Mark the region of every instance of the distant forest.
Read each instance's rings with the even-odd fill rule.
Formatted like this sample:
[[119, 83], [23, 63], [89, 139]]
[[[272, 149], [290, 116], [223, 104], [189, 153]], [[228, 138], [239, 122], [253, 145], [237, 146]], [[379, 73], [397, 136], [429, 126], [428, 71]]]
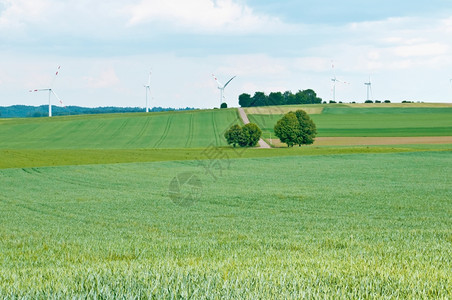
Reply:
[[[74, 106], [68, 106], [64, 107], [56, 106], [52, 106], [52, 115], [56, 116], [73, 115], [90, 114], [124, 113], [139, 112], [144, 112], [145, 108], [135, 107], [99, 107], [93, 108]], [[48, 105], [34, 106], [18, 105], [4, 107], [0, 105], [0, 118], [16, 118], [39, 117], [44, 117], [48, 116]], [[167, 111], [189, 110], [193, 110], [196, 108], [185, 107], [187, 108], [171, 108], [153, 107], [150, 111], [154, 112]]]
[[268, 95], [262, 92], [255, 92], [254, 96], [244, 93], [239, 96], [239, 105], [242, 107], [267, 106], [278, 105], [284, 105], [307, 104], [317, 104], [322, 103], [322, 99], [318, 97], [316, 93], [311, 89], [301, 90], [294, 94], [290, 90], [283, 93], [279, 92], [272, 92]]

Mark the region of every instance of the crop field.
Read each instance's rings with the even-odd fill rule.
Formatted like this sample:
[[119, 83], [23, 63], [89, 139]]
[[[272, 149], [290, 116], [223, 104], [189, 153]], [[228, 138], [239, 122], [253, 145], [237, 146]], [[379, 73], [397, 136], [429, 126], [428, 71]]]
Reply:
[[[412, 107], [408, 108], [404, 107], [367, 108], [357, 107], [327, 107], [323, 109], [321, 114], [312, 114], [311, 117], [316, 124], [319, 137], [367, 137], [430, 136], [452, 136], [452, 108], [448, 107]], [[283, 114], [277, 113], [275, 114], [253, 114], [249, 115], [249, 120], [259, 125], [264, 132], [264, 135], [267, 139], [272, 133], [274, 137], [273, 127]]]
[[[6, 169], [0, 170], [1, 189], [0, 196], [0, 298], [26, 297], [31, 298], [62, 297], [125, 298], [144, 297], [167, 298], [299, 298], [303, 297], [340, 298], [450, 298], [452, 294], [452, 211], [450, 183], [452, 179], [451, 151], [413, 153], [329, 155], [234, 159], [222, 161], [223, 169], [212, 168], [215, 178], [195, 161], [165, 162]], [[185, 174], [197, 177], [197, 184], [179, 186], [177, 195], [186, 202], [174, 201], [170, 183]]]
[[[318, 113], [311, 114], [323, 136], [351, 138], [375, 134], [400, 137], [407, 142], [432, 137], [426, 144], [316, 146], [264, 149], [236, 149], [227, 146], [222, 133], [232, 124], [240, 123], [236, 109], [142, 114], [126, 114], [25, 119], [0, 119], [0, 299], [94, 298], [111, 299], [181, 299], [218, 299], [380, 298], [447, 299], [452, 298], [452, 188], [451, 107], [364, 107], [329, 105], [313, 107]], [[280, 115], [270, 112], [249, 115], [268, 135]]]
[[0, 149], [127, 149], [150, 148], [193, 148], [206, 147], [211, 144], [218, 146], [227, 145], [222, 133], [233, 124], [240, 123], [236, 109], [220, 110], [175, 112], [140, 114], [126, 114], [96, 115], [65, 117], [19, 119], [15, 120], [0, 120]]

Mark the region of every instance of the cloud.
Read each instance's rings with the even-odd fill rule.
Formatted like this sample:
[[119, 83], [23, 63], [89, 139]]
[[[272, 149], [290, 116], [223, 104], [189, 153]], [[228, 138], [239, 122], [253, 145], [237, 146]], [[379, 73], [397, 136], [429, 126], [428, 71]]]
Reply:
[[105, 88], [117, 86], [120, 82], [120, 81], [115, 71], [112, 67], [109, 68], [101, 72], [99, 76], [95, 77], [83, 77], [86, 82], [88, 87], [93, 88]]
[[168, 24], [176, 28], [181, 28], [210, 33], [221, 30], [224, 32], [257, 32], [263, 29], [269, 30], [284, 26], [279, 19], [265, 15], [258, 15], [248, 6], [229, 0], [193, 0], [189, 1], [169, 0], [164, 1], [156, 0], [143, 0], [138, 4], [129, 6], [126, 10], [129, 16], [129, 26], [153, 22], [162, 22]]
[[423, 43], [414, 45], [394, 47], [394, 51], [397, 56], [404, 57], [430, 56], [443, 55], [447, 53], [449, 49], [448, 45], [443, 44], [439, 43]]
[[13, 28], [22, 26], [26, 23], [32, 23], [41, 21], [45, 20], [46, 16], [51, 8], [51, 3], [47, 0], [2, 0], [0, 3], [3, 9], [0, 14], [0, 26], [3, 28]]

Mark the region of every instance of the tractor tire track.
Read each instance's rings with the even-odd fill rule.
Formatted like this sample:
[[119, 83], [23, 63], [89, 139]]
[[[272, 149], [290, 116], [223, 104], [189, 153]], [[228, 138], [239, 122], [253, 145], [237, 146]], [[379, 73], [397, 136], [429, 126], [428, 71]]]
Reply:
[[189, 130], [187, 140], [185, 144], [186, 149], [187, 148], [191, 146], [193, 140], [194, 132], [194, 113], [190, 114], [189, 126]]
[[214, 133], [215, 140], [216, 146], [220, 146], [219, 139], [219, 135], [216, 122], [215, 121], [215, 113], [216, 112], [212, 111], [212, 126]]
[[148, 129], [149, 124], [151, 121], [151, 117], [149, 116], [147, 116], [145, 121], [141, 128], [135, 136], [130, 139], [127, 143], [127, 145], [129, 145], [133, 143], [134, 141], [136, 145], [143, 136], [144, 136], [145, 132], [147, 132], [147, 127]]
[[169, 115], [167, 121], [164, 131], [158, 141], [154, 144], [154, 148], [158, 148], [163, 142], [167, 137], [169, 132], [169, 129], [171, 126], [172, 119], [173, 115]]
[[52, 183], [59, 182], [80, 187], [99, 189], [106, 190], [122, 190], [122, 186], [116, 182], [113, 186], [108, 182], [102, 183], [96, 180], [98, 178], [95, 176], [83, 176], [83, 179], [75, 177], [70, 175], [66, 176], [62, 176], [52, 175], [51, 173], [43, 172], [37, 168], [22, 168], [22, 172], [23, 171], [28, 174], [37, 178], [46, 178], [44, 179]]

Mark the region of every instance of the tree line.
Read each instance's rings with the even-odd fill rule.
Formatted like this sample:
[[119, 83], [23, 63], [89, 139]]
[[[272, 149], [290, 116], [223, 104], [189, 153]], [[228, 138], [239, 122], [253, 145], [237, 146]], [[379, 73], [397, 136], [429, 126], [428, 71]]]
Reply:
[[300, 90], [295, 94], [290, 91], [287, 91], [283, 93], [279, 92], [271, 92], [268, 96], [263, 92], [256, 92], [252, 97], [250, 94], [244, 93], [239, 96], [239, 105], [242, 107], [267, 106], [278, 105], [285, 105], [308, 104], [318, 104], [322, 103], [322, 99], [318, 97], [316, 93], [311, 88], [306, 90]]
[[[135, 107], [98, 107], [94, 108], [74, 106], [68, 106], [64, 107], [58, 106], [52, 106], [53, 115], [56, 116], [72, 115], [91, 114], [123, 113], [144, 112], [145, 108]], [[0, 107], [0, 116], [4, 118], [13, 118], [17, 117], [21, 118], [32, 117], [48, 117], [48, 105], [35, 106], [21, 105], [12, 105], [14, 106]], [[188, 110], [193, 110], [196, 108], [185, 107], [187, 108], [170, 108], [154, 107], [149, 111], [154, 112]]]

